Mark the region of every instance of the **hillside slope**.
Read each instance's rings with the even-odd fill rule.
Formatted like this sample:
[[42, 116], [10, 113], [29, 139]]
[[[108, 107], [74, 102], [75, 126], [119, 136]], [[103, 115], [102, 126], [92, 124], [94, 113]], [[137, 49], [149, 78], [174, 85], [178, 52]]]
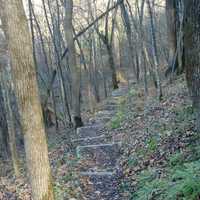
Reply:
[[132, 200], [130, 199], [139, 200], [195, 200], [200, 198], [200, 178], [199, 174], [200, 166], [200, 137], [194, 127], [195, 117], [187, 91], [186, 83], [183, 77], [180, 77], [172, 83], [164, 85], [164, 99], [159, 103], [155, 98], [154, 89], [150, 88], [150, 94], [146, 102], [141, 91], [141, 87], [133, 87], [129, 92], [128, 96], [124, 99], [124, 103], [118, 113], [112, 121], [110, 126], [112, 134], [120, 135], [123, 139], [123, 155], [121, 156], [120, 163], [122, 168], [121, 173], [121, 177], [122, 181], [119, 185], [119, 189], [123, 195], [123, 199]]

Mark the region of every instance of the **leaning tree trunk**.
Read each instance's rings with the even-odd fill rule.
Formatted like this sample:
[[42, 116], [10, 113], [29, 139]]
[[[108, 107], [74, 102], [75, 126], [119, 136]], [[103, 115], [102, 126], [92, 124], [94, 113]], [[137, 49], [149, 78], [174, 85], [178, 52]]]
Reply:
[[197, 110], [197, 127], [199, 131], [200, 129], [200, 52], [200, 20], [199, 22], [200, 16], [200, 1], [198, 0], [194, 0], [188, 1], [186, 0], [184, 1], [185, 5], [185, 19], [184, 36], [185, 58], [186, 75], [189, 91], [193, 104], [193, 105]]
[[9, 50], [11, 58], [13, 78], [14, 78], [15, 90], [17, 95], [23, 131], [24, 135], [26, 158], [30, 181], [32, 189], [32, 196], [33, 200], [52, 200], [54, 199], [51, 176], [45, 132], [42, 115], [42, 111], [40, 101], [33, 56], [32, 53], [32, 44], [27, 21], [23, 5], [22, 0], [0, 0], [1, 14], [1, 19], [5, 17], [5, 21], [2, 20], [5, 25], [5, 31], [7, 35]]
[[80, 78], [81, 70], [79, 66], [77, 65], [76, 56], [76, 52], [75, 45], [73, 37], [73, 27], [72, 23], [73, 7], [73, 0], [65, 0], [65, 18], [64, 23], [65, 38], [67, 43], [68, 49], [68, 58], [69, 58], [68, 62], [70, 67], [72, 78], [72, 94], [73, 98], [72, 105], [72, 111], [73, 117], [75, 128], [83, 126], [82, 117], [81, 119], [80, 100]]

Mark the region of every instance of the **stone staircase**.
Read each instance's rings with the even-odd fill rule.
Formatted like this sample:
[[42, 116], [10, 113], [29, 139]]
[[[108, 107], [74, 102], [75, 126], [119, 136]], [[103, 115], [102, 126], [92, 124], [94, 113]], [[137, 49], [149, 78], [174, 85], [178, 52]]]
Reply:
[[118, 175], [119, 169], [118, 164], [118, 160], [120, 153], [120, 149], [121, 145], [120, 141], [117, 141], [112, 137], [104, 133], [105, 124], [114, 116], [117, 111], [118, 107], [118, 102], [121, 97], [127, 94], [128, 88], [124, 86], [116, 90], [112, 94], [112, 98], [106, 102], [104, 106], [85, 126], [77, 129], [77, 139], [73, 141], [76, 148], [76, 153], [79, 160], [80, 166], [80, 179], [82, 184], [82, 188], [87, 200], [120, 200], [120, 196], [118, 190]]

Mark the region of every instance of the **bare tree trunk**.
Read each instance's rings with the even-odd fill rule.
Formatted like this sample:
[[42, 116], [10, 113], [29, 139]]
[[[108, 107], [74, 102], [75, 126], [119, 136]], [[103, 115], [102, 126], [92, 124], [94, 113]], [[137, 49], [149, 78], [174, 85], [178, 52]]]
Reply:
[[[143, 58], [144, 64], [143, 62], [144, 67], [143, 65], [144, 73], [144, 86], [145, 96], [147, 99], [148, 93], [148, 88], [147, 73], [147, 60], [145, 54], [145, 45], [144, 30], [143, 23], [144, 15], [143, 17], [144, 13], [144, 10], [145, 0], [142, 0], [141, 5], [139, 16], [140, 22], [139, 27], [140, 25], [140, 38], [141, 50], [141, 54]], [[149, 64], [150, 66], [150, 63]]]
[[99, 49], [100, 53], [100, 57], [102, 69], [102, 76], [103, 80], [104, 94], [105, 98], [107, 98], [108, 97], [107, 86], [106, 76], [104, 67], [104, 63], [102, 53], [102, 44], [100, 38], [99, 39], [99, 43], [100, 51]]
[[200, 53], [199, 55], [200, 49], [200, 20], [199, 22], [200, 14], [200, 1], [198, 0], [186, 1], [187, 0], [184, 1], [185, 5], [185, 19], [184, 36], [185, 58], [186, 74], [187, 82], [189, 90], [189, 93], [193, 102], [193, 106], [197, 111], [197, 124], [198, 132], [200, 129]]
[[[134, 55], [136, 54], [133, 52], [137, 50], [134, 50], [134, 46], [133, 42], [132, 31], [130, 20], [129, 14], [123, 2], [122, 4], [121, 2], [120, 6], [123, 19], [125, 28], [128, 41], [129, 53], [129, 55], [132, 67], [134, 71], [134, 74], [136, 78], [137, 82], [139, 82], [140, 71], [139, 71], [140, 69], [138, 63], [139, 62], [136, 62], [136, 66], [135, 67], [134, 60]], [[136, 59], [138, 59], [137, 57]]]
[[167, 70], [166, 71], [165, 75], [168, 76], [168, 74], [172, 72], [172, 73], [177, 72], [177, 74], [179, 74], [183, 72], [184, 68], [183, 56], [184, 56], [183, 36], [183, 21], [184, 9], [183, 0], [166, 0], [166, 12], [168, 31], [169, 53], [169, 66]]
[[[7, 80], [2, 80], [3, 78], [0, 79], [4, 82], [4, 85], [3, 94], [6, 110], [6, 118], [8, 131], [9, 139], [9, 144], [12, 161], [13, 165], [14, 173], [16, 177], [19, 177], [20, 173], [19, 166], [19, 162], [17, 152], [16, 141], [15, 132], [15, 128], [13, 115], [11, 107], [11, 103], [10, 99], [11, 95], [9, 91], [10, 91], [11, 88], [8, 86], [10, 85]], [[3, 74], [4, 78], [8, 76], [8, 74], [6, 75], [5, 73]]]
[[153, 51], [153, 56], [155, 67], [155, 73], [157, 84], [157, 95], [159, 100], [163, 99], [162, 98], [162, 90], [160, 78], [159, 65], [159, 61], [157, 49], [156, 37], [155, 32], [155, 28], [154, 24], [152, 8], [151, 5], [150, 0], [147, 0], [149, 16], [150, 17], [150, 21], [152, 41]]
[[[113, 42], [114, 33], [116, 18], [117, 11], [118, 7], [116, 7], [113, 14], [112, 19], [111, 29], [110, 38], [109, 35], [109, 30], [108, 26], [109, 18], [109, 11], [106, 15], [105, 20], [105, 24], [104, 33], [103, 33], [99, 31], [99, 27], [96, 26], [95, 28], [98, 35], [101, 40], [105, 46], [108, 54], [108, 58], [109, 66], [111, 71], [112, 81], [112, 85], [113, 89], [117, 89], [119, 88], [118, 83], [117, 76], [113, 54], [112, 46]], [[108, 10], [111, 2], [111, 1], [112, 0], [109, 0], [107, 4], [107, 8]]]
[[5, 37], [4, 38], [4, 47], [2, 50], [4, 55], [1, 56], [0, 71], [0, 80], [2, 85], [1, 86], [2, 102], [5, 109], [4, 116], [5, 114], [5, 119], [6, 119], [4, 123], [8, 122], [7, 123], [7, 126], [8, 138], [10, 150], [13, 166], [15, 176], [17, 177], [20, 175], [18, 157], [17, 152], [16, 141], [15, 132], [15, 128], [13, 114], [11, 107], [11, 99], [10, 101], [11, 95], [11, 89], [12, 82], [11, 84], [10, 67], [8, 51], [8, 44]]
[[176, 71], [174, 70], [177, 69], [178, 69], [178, 57], [176, 51], [177, 51], [177, 47], [176, 28], [176, 21], [177, 17], [176, 4], [175, 0], [166, 0], [166, 14], [168, 31], [168, 35], [169, 53], [169, 63], [171, 71], [172, 72]]
[[4, 21], [8, 40], [8, 44], [11, 57], [12, 69], [14, 79], [15, 89], [17, 95], [19, 106], [23, 131], [24, 133], [25, 148], [27, 164], [32, 191], [33, 200], [52, 200], [54, 199], [50, 166], [48, 156], [48, 152], [46, 140], [44, 124], [43, 123], [42, 112], [39, 95], [33, 56], [32, 53], [32, 46], [31, 39], [28, 27], [28, 24], [22, 2], [21, 0], [0, 0], [1, 12], [1, 20], [4, 16], [6, 21]]
[[98, 78], [97, 73], [98, 75], [97, 64], [97, 56], [96, 41], [94, 33], [93, 32], [92, 41], [92, 56], [93, 72], [93, 77], [94, 91], [96, 102], [99, 103], [100, 101], [99, 87], [98, 82]]
[[3, 158], [7, 158], [9, 153], [8, 135], [8, 131], [6, 115], [5, 103], [4, 102], [2, 87], [2, 84], [0, 84], [0, 156]]
[[[53, 84], [57, 73], [59, 76], [60, 86], [59, 90], [60, 89], [61, 98], [64, 106], [66, 106], [64, 108], [67, 113], [69, 120], [70, 126], [72, 122], [71, 116], [69, 103], [67, 91], [65, 82], [65, 78], [63, 74], [63, 69], [62, 64], [63, 64], [60, 53], [62, 49], [61, 48], [61, 44], [60, 40], [62, 40], [60, 29], [60, 18], [59, 14], [60, 10], [59, 8], [58, 1], [56, 1], [56, 8], [55, 8], [57, 12], [56, 13], [52, 12], [52, 6], [50, 1], [49, 0], [47, 1], [48, 9], [47, 7], [44, 0], [42, 0], [43, 7], [48, 29], [51, 37], [52, 43], [53, 41], [54, 52], [56, 63], [58, 70], [59, 73], [58, 74], [56, 69], [53, 69], [53, 75], [49, 85], [48, 92], [50, 95], [50, 91], [53, 87]], [[47, 10], [49, 10], [50, 16], [51, 21], [53, 29], [51, 29], [50, 22], [48, 16]], [[47, 99], [48, 101], [48, 99], [48, 94]]]
[[[41, 48], [43, 53], [45, 66], [46, 66], [48, 74], [48, 78], [50, 76], [50, 72], [51, 70], [49, 65], [47, 53], [45, 48], [45, 44], [41, 29], [33, 7], [32, 2], [33, 1], [29, 0], [29, 10], [31, 23], [30, 23], [32, 35], [32, 40], [34, 40], [33, 33], [34, 33], [33, 29], [34, 30], [32, 26], [34, 25], [33, 22], [34, 20], [37, 29], [36, 29], [39, 35], [39, 38], [41, 42]], [[51, 96], [52, 97], [53, 107], [53, 108], [55, 115], [56, 129], [58, 129], [58, 118], [57, 113], [56, 104], [54, 96], [54, 90], [51, 88], [47, 87], [47, 95], [46, 100], [45, 98], [43, 103], [42, 101], [43, 116], [45, 113], [45, 111], [47, 107], [48, 98]], [[36, 61], [36, 55], [34, 55], [35, 63]], [[33, 54], [34, 52], [34, 48], [33, 49]], [[34, 42], [33, 45], [34, 46]]]
[[[90, 47], [90, 63], [91, 67], [89, 66], [91, 77], [90, 75], [91, 86], [93, 86], [93, 93], [95, 97], [95, 99], [97, 103], [100, 102], [99, 88], [97, 74], [98, 73], [97, 68], [97, 54], [96, 43], [95, 32], [95, 28], [92, 28], [89, 34], [91, 39], [90, 39], [89, 43]], [[90, 22], [90, 18], [91, 16], [92, 20], [94, 19], [93, 15], [94, 13], [96, 17], [96, 9], [95, 5], [93, 10], [90, 0], [87, 1], [88, 9], [88, 25]]]
[[65, 0], [65, 18], [64, 23], [65, 38], [67, 42], [68, 47], [68, 51], [69, 65], [71, 70], [72, 80], [72, 92], [73, 98], [72, 107], [73, 117], [74, 123], [76, 128], [79, 127], [83, 126], [82, 117], [81, 119], [80, 98], [80, 78], [81, 70], [77, 63], [76, 58], [76, 52], [75, 45], [73, 37], [73, 27], [72, 23], [73, 7], [73, 0]]
[[118, 89], [118, 84], [117, 75], [115, 67], [113, 55], [112, 46], [107, 43], [106, 44], [105, 43], [108, 54], [109, 60], [109, 65], [111, 70], [112, 76], [112, 81], [113, 89]]
[[[97, 81], [96, 68], [96, 60], [95, 62], [96, 57], [96, 53], [95, 51], [94, 53], [93, 38], [89, 40], [90, 51], [88, 68], [87, 73], [88, 73], [88, 77], [90, 92], [90, 97], [91, 107], [94, 112], [96, 102], [97, 103], [100, 102], [99, 90]], [[92, 32], [91, 34], [93, 34]], [[92, 37], [91, 35], [90, 37]], [[96, 52], [96, 48], [95, 50]]]

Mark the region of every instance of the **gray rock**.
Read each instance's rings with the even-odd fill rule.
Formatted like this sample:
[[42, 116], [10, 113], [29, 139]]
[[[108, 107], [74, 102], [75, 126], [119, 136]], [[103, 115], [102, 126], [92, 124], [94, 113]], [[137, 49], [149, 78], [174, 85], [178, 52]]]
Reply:
[[101, 136], [91, 137], [86, 137], [77, 139], [72, 141], [74, 145], [78, 146], [79, 144], [79, 146], [90, 145], [98, 145], [96, 144], [107, 143], [105, 142], [109, 139], [104, 135], [99, 135]]
[[111, 120], [112, 118], [112, 116], [102, 116], [100, 117], [96, 117], [92, 119], [93, 121], [93, 122], [97, 123], [101, 123], [105, 124]]
[[81, 159], [79, 160], [83, 160], [87, 161], [87, 162], [84, 167], [85, 169], [94, 167], [95, 165], [97, 169], [108, 168], [115, 167], [117, 164], [117, 160], [119, 156], [120, 150], [120, 144], [118, 143], [111, 143], [109, 144], [91, 145], [82, 146], [78, 146], [77, 149], [77, 157]]
[[115, 104], [114, 105], [110, 104], [106, 104], [104, 107], [105, 110], [112, 111], [116, 112], [119, 108], [119, 105]]
[[100, 136], [102, 134], [101, 130], [102, 130], [104, 126], [101, 124], [99, 125], [94, 125], [81, 127], [77, 129], [77, 136], [80, 138], [84, 138]]
[[[89, 191], [87, 197], [88, 199], [89, 200], [120, 200], [118, 188], [118, 182], [116, 176], [116, 174], [112, 172], [93, 172], [95, 173], [88, 172], [84, 172], [80, 174], [82, 179], [86, 178], [90, 180], [90, 187], [92, 187], [92, 191], [90, 193]], [[86, 185], [85, 187], [87, 187]]]
[[98, 111], [95, 116], [97, 118], [102, 118], [109, 117], [109, 118], [113, 116], [114, 114], [114, 112], [113, 111], [103, 110], [102, 111]]
[[128, 91], [128, 88], [126, 87], [122, 87], [118, 89], [113, 91], [112, 93], [112, 97], [118, 97], [126, 95]]

